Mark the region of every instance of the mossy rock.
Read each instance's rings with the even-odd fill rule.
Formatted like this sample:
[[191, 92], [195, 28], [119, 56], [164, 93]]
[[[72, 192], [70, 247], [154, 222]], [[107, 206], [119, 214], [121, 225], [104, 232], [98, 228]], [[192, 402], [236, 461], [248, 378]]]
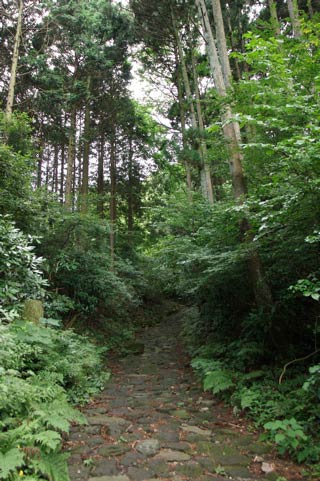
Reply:
[[[214, 453], [215, 451], [215, 444], [209, 441], [198, 441], [196, 444], [197, 448], [196, 449], [199, 454], [207, 454]], [[222, 447], [218, 448], [221, 449], [221, 448]]]
[[249, 452], [254, 452], [254, 448], [253, 451], [251, 449], [251, 447], [258, 445], [258, 443], [255, 443], [252, 435], [244, 435], [235, 441], [237, 446], [238, 446], [241, 448], [246, 448], [246, 450], [251, 451]]
[[99, 450], [99, 455], [105, 457], [121, 456], [126, 453], [130, 451], [130, 447], [126, 445], [108, 445], [101, 447]]
[[272, 447], [266, 444], [262, 443], [253, 443], [246, 446], [245, 447], [246, 451], [250, 452], [250, 453], [258, 455], [262, 455], [270, 453], [272, 451]]
[[239, 454], [239, 450], [236, 446], [219, 444], [215, 444], [211, 443], [211, 446], [208, 452], [212, 458], [216, 459], [220, 463], [221, 458], [223, 458], [227, 456], [231, 456]]
[[241, 478], [251, 478], [251, 474], [249, 470], [246, 467], [237, 465], [234, 465], [230, 466], [223, 466], [224, 470], [226, 473], [228, 475], [232, 477]]
[[168, 477], [170, 472], [168, 463], [165, 462], [160, 460], [156, 460], [148, 462], [151, 468], [151, 469], [154, 473], [156, 475], [159, 477]]
[[178, 473], [192, 479], [198, 479], [201, 474], [203, 474], [203, 468], [200, 464], [194, 463], [186, 464], [178, 466], [175, 469]]
[[186, 420], [190, 418], [190, 414], [184, 409], [179, 409], [171, 412], [171, 413], [173, 416], [183, 420]]
[[42, 302], [39, 300], [28, 299], [30, 300], [25, 301], [23, 312], [22, 316], [24, 320], [31, 322], [35, 324], [39, 324], [40, 323], [40, 319], [44, 317], [44, 310]]
[[241, 437], [242, 435], [236, 431], [229, 429], [225, 428], [221, 428], [215, 432], [217, 432], [217, 434], [223, 434], [224, 436], [236, 438]]

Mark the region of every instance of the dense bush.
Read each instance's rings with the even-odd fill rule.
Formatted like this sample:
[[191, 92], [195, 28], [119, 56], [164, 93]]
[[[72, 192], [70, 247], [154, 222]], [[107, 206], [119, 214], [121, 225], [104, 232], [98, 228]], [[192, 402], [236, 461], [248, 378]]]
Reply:
[[299, 462], [312, 462], [319, 461], [320, 453], [318, 442], [318, 434], [319, 414], [318, 410], [319, 396], [319, 365], [311, 367], [309, 377], [297, 370], [282, 384], [278, 384], [279, 370], [270, 371], [270, 368], [263, 366], [258, 370], [253, 370], [247, 373], [236, 370], [232, 356], [229, 357], [227, 350], [221, 350], [220, 346], [216, 346], [216, 359], [201, 357], [196, 358], [192, 361], [192, 365], [203, 381], [203, 388], [212, 392], [233, 405], [235, 414], [247, 414], [254, 422], [257, 427], [266, 429], [261, 439], [275, 441], [280, 454], [288, 453]]
[[3, 112], [0, 112], [0, 215], [10, 215], [16, 222], [19, 228], [23, 228], [28, 226], [32, 221], [32, 217], [34, 213], [33, 199], [34, 195], [31, 188], [31, 184], [34, 167], [34, 151], [31, 140], [30, 134], [31, 130], [29, 120], [25, 114], [14, 114], [8, 122]]
[[70, 402], [75, 403], [85, 402], [102, 387], [108, 376], [101, 368], [101, 356], [104, 351], [89, 343], [87, 339], [76, 334], [69, 330], [63, 332], [58, 328], [59, 322], [54, 319], [42, 319], [43, 325], [36, 325], [18, 319], [25, 299], [45, 298], [49, 284], [45, 281], [41, 270], [44, 260], [35, 255], [31, 237], [25, 235], [11, 222], [5, 217], [0, 217], [0, 294], [1, 298], [0, 349], [0, 476], [0, 480], [13, 481], [24, 475], [24, 479], [43, 480], [48, 477], [54, 481], [68, 481], [66, 456], [60, 452], [62, 442], [61, 433], [68, 432], [71, 421], [85, 422], [83, 416], [71, 406]]
[[34, 247], [31, 243], [33, 239], [24, 235], [16, 226], [5, 217], [0, 216], [0, 315], [0, 319], [9, 321], [18, 316], [24, 301], [29, 298], [37, 299], [44, 297], [44, 289], [47, 283], [43, 277], [41, 270], [43, 259], [36, 256], [34, 252]]
[[0, 450], [2, 454], [0, 469], [0, 479], [12, 481], [19, 478], [19, 472], [24, 474], [24, 479], [43, 480], [48, 476], [54, 481], [68, 481], [66, 455], [60, 453], [62, 441], [61, 434], [69, 431], [71, 421], [85, 422], [84, 417], [70, 405], [70, 401], [79, 403], [87, 400], [102, 387], [109, 374], [101, 374], [101, 350], [90, 344], [88, 340], [70, 331], [64, 331], [20, 321], [15, 321], [7, 326], [0, 326], [0, 356], [2, 361], [0, 371]]
[[73, 313], [78, 313], [85, 319], [91, 318], [91, 322], [100, 318], [109, 319], [116, 318], [125, 319], [128, 313], [139, 301], [135, 280], [139, 283], [139, 272], [126, 262], [118, 260], [113, 270], [111, 267], [111, 262], [108, 245], [109, 233], [108, 224], [95, 218], [78, 215], [62, 215], [58, 218], [54, 219], [45, 234], [40, 251], [47, 257], [47, 271], [52, 287], [65, 297], [61, 299], [62, 303], [62, 308], [66, 307], [66, 297], [71, 300], [69, 306]]

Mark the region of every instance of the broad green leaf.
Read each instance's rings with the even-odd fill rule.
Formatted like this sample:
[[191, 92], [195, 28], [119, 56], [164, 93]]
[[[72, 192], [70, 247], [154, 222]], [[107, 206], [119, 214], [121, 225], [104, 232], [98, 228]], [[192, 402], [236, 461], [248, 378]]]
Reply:
[[8, 477], [10, 473], [23, 465], [24, 459], [24, 453], [17, 448], [14, 448], [4, 453], [0, 453], [0, 479], [4, 479]]

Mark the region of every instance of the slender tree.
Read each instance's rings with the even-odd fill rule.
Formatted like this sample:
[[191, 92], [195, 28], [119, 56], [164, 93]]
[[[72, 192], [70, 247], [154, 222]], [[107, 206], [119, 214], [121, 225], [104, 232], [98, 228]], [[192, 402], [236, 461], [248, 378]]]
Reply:
[[67, 170], [65, 186], [65, 205], [66, 209], [71, 210], [73, 203], [72, 187], [74, 172], [75, 160], [76, 152], [75, 147], [76, 149], [76, 124], [77, 112], [75, 106], [71, 110], [70, 118], [69, 139], [68, 151], [67, 166]]
[[276, 35], [280, 35], [280, 26], [277, 11], [276, 1], [274, 0], [268, 0], [269, 10], [270, 11], [271, 25], [275, 34]]
[[10, 78], [7, 98], [6, 107], [6, 113], [7, 119], [11, 119], [14, 100], [16, 80], [18, 64], [19, 56], [19, 49], [21, 40], [22, 30], [23, 13], [24, 5], [23, 0], [18, 0], [18, 14], [16, 30], [12, 60]]
[[299, 12], [298, 1], [296, 0], [287, 0], [288, 9], [289, 11], [289, 15], [291, 20], [294, 38], [295, 37], [297, 38], [301, 36], [301, 28], [299, 16]]
[[[219, 37], [219, 53], [217, 51], [206, 5], [204, 0], [196, 0], [204, 33], [208, 43], [208, 47], [210, 54], [210, 64], [215, 85], [218, 92], [221, 97], [226, 97], [228, 89], [230, 85], [230, 66], [228, 67], [229, 60], [226, 45], [226, 39], [223, 26], [216, 24], [222, 21], [220, 1], [216, 0], [213, 3], [215, 24]], [[229, 144], [230, 150], [230, 158], [229, 163], [235, 200], [242, 202], [246, 194], [246, 187], [242, 165], [242, 159], [240, 143], [240, 129], [239, 124], [232, 119], [232, 112], [230, 106], [226, 104], [223, 117], [224, 127], [224, 135]], [[264, 306], [269, 308], [272, 303], [272, 297], [270, 289], [264, 278], [260, 259], [256, 250], [253, 250], [249, 258], [249, 269], [256, 300], [257, 304]], [[246, 217], [244, 218], [241, 227], [243, 233], [247, 238], [251, 239], [251, 227]], [[221, 65], [225, 65], [224, 69]]]
[[89, 176], [89, 168], [90, 146], [90, 138], [91, 134], [90, 129], [90, 100], [91, 94], [90, 90], [91, 86], [91, 76], [89, 75], [87, 79], [87, 83], [86, 88], [87, 89], [86, 96], [85, 114], [84, 125], [84, 144], [83, 151], [82, 174], [82, 183], [80, 204], [82, 213], [87, 213], [88, 207]]
[[[196, 110], [194, 103], [189, 76], [182, 44], [180, 37], [174, 12], [172, 8], [172, 22], [181, 68], [182, 77], [187, 98], [188, 105], [190, 110], [192, 126], [195, 132], [199, 129], [200, 137], [203, 137], [204, 127], [200, 103], [200, 98], [197, 81], [197, 78], [194, 79], [196, 94]], [[207, 199], [211, 205], [214, 200], [210, 169], [207, 162], [207, 152], [206, 145], [202, 138], [200, 138], [199, 143], [200, 169], [201, 185], [203, 197]], [[193, 71], [194, 75], [196, 71], [194, 67]]]

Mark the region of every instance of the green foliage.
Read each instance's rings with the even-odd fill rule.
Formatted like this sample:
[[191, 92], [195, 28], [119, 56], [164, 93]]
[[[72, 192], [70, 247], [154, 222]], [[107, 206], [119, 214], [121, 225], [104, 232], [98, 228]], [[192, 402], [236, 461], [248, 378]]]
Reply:
[[4, 453], [0, 453], [0, 479], [4, 479], [8, 477], [12, 472], [23, 465], [24, 457], [23, 453], [17, 448], [13, 448], [8, 451]]
[[[298, 40], [281, 36], [274, 38], [269, 33], [247, 34], [245, 41], [245, 52], [238, 56], [250, 66], [230, 95], [233, 112], [241, 127], [243, 162], [249, 192], [242, 205], [236, 205], [231, 198], [231, 187], [217, 158], [215, 170], [224, 180], [215, 188], [216, 203], [210, 208], [193, 192], [191, 197], [173, 182], [161, 196], [159, 202], [148, 211], [149, 218], [148, 231], [153, 240], [152, 249], [147, 245], [146, 251], [153, 256], [154, 277], [165, 292], [183, 299], [190, 306], [184, 316], [183, 336], [193, 360], [191, 364], [200, 375], [205, 387], [232, 404], [236, 412], [246, 413], [259, 428], [280, 422], [277, 429], [269, 429], [268, 439], [277, 440], [281, 454], [288, 453], [300, 462], [314, 462], [320, 454], [313, 446], [319, 442], [319, 374], [317, 349], [319, 330], [319, 220], [320, 214], [319, 171], [319, 75], [319, 25], [315, 17], [310, 23], [302, 20], [303, 34]], [[257, 305], [252, 288], [253, 284], [248, 266], [252, 252], [259, 254], [265, 278], [272, 292], [273, 302], [269, 307]], [[214, 137], [221, 128], [217, 115], [225, 106], [211, 93], [202, 101], [212, 122], [208, 130], [217, 146], [219, 139]], [[291, 368], [284, 383], [278, 385], [281, 366], [297, 357], [305, 361]], [[241, 231], [244, 217], [250, 222], [251, 230], [244, 235]], [[314, 352], [315, 360], [308, 376], [309, 355]]]
[[[233, 405], [235, 414], [244, 412], [254, 421], [255, 425], [266, 430], [263, 439], [275, 442], [281, 455], [289, 454], [299, 462], [316, 462], [319, 458], [320, 452], [317, 447], [319, 415], [317, 406], [319, 401], [319, 366], [310, 367], [310, 377], [301, 387], [304, 377], [297, 377], [281, 385], [276, 385], [276, 376], [273, 376], [267, 368], [243, 373], [235, 369], [231, 370], [226, 367], [231, 365], [224, 353], [224, 359], [197, 358], [193, 359], [191, 365], [200, 374], [205, 390], [210, 390], [215, 394]], [[211, 350], [219, 354], [219, 350]]]
[[41, 480], [47, 477], [53, 481], [68, 481], [66, 455], [60, 453], [62, 442], [61, 434], [68, 431], [72, 422], [83, 423], [87, 422], [82, 414], [71, 406], [70, 400], [77, 403], [88, 401], [92, 395], [100, 390], [108, 378], [108, 373], [101, 370], [101, 358], [102, 350], [89, 343], [87, 339], [69, 331], [62, 332], [56, 328], [38, 326], [28, 322], [15, 321], [8, 325], [0, 325], [0, 355], [2, 362], [0, 370], [0, 449], [3, 459], [1, 464], [0, 479], [11, 481], [13, 475], [21, 470], [27, 475], [33, 476], [35, 480]]
[[294, 417], [290, 419], [271, 421], [265, 424], [264, 427], [267, 432], [263, 439], [270, 439], [276, 443], [279, 453], [282, 454], [288, 453], [296, 457], [299, 462], [303, 462], [307, 460], [314, 460], [318, 459], [320, 452], [319, 447], [312, 445], [312, 440], [304, 433], [303, 426], [298, 423]]
[[122, 318], [126, 317], [127, 312], [138, 303], [138, 298], [135, 288], [135, 278], [139, 277], [137, 271], [120, 259], [116, 273], [111, 269], [111, 265], [107, 242], [109, 233], [107, 224], [94, 218], [77, 215], [60, 215], [46, 233], [41, 250], [48, 259], [48, 274], [54, 287], [59, 289], [60, 296], [54, 296], [55, 306], [51, 305], [51, 309], [55, 308], [61, 312], [66, 309], [79, 313], [86, 318], [93, 315], [111, 318], [117, 317]]
[[320, 282], [318, 279], [314, 278], [312, 280], [306, 279], [301, 279], [297, 281], [297, 283], [289, 288], [292, 292], [298, 292], [302, 294], [302, 295], [306, 297], [310, 297], [318, 302], [320, 298]]
[[226, 391], [230, 390], [234, 385], [230, 371], [224, 370], [219, 370], [217, 371], [209, 371], [205, 376], [203, 383], [204, 390], [211, 390], [215, 394]]
[[42, 274], [41, 268], [43, 263], [43, 259], [36, 256], [34, 252], [34, 247], [31, 243], [38, 240], [26, 236], [16, 227], [14, 223], [9, 221], [6, 217], [0, 216], [0, 299], [1, 303], [0, 312], [0, 319], [9, 321], [17, 317], [18, 313], [22, 306], [24, 300], [31, 298], [37, 299], [44, 297], [44, 288], [47, 284]]
[[30, 138], [30, 123], [25, 114], [14, 114], [9, 122], [2, 111], [0, 113], [0, 172], [3, 173], [0, 177], [0, 215], [12, 215], [19, 227], [27, 226], [27, 218], [29, 221], [33, 211], [32, 204], [33, 195], [31, 189], [31, 183], [34, 166], [33, 150]]
[[320, 401], [320, 364], [316, 364], [318, 365], [310, 366], [309, 371], [310, 375], [303, 385], [303, 389], [315, 397], [315, 403], [316, 403]]

